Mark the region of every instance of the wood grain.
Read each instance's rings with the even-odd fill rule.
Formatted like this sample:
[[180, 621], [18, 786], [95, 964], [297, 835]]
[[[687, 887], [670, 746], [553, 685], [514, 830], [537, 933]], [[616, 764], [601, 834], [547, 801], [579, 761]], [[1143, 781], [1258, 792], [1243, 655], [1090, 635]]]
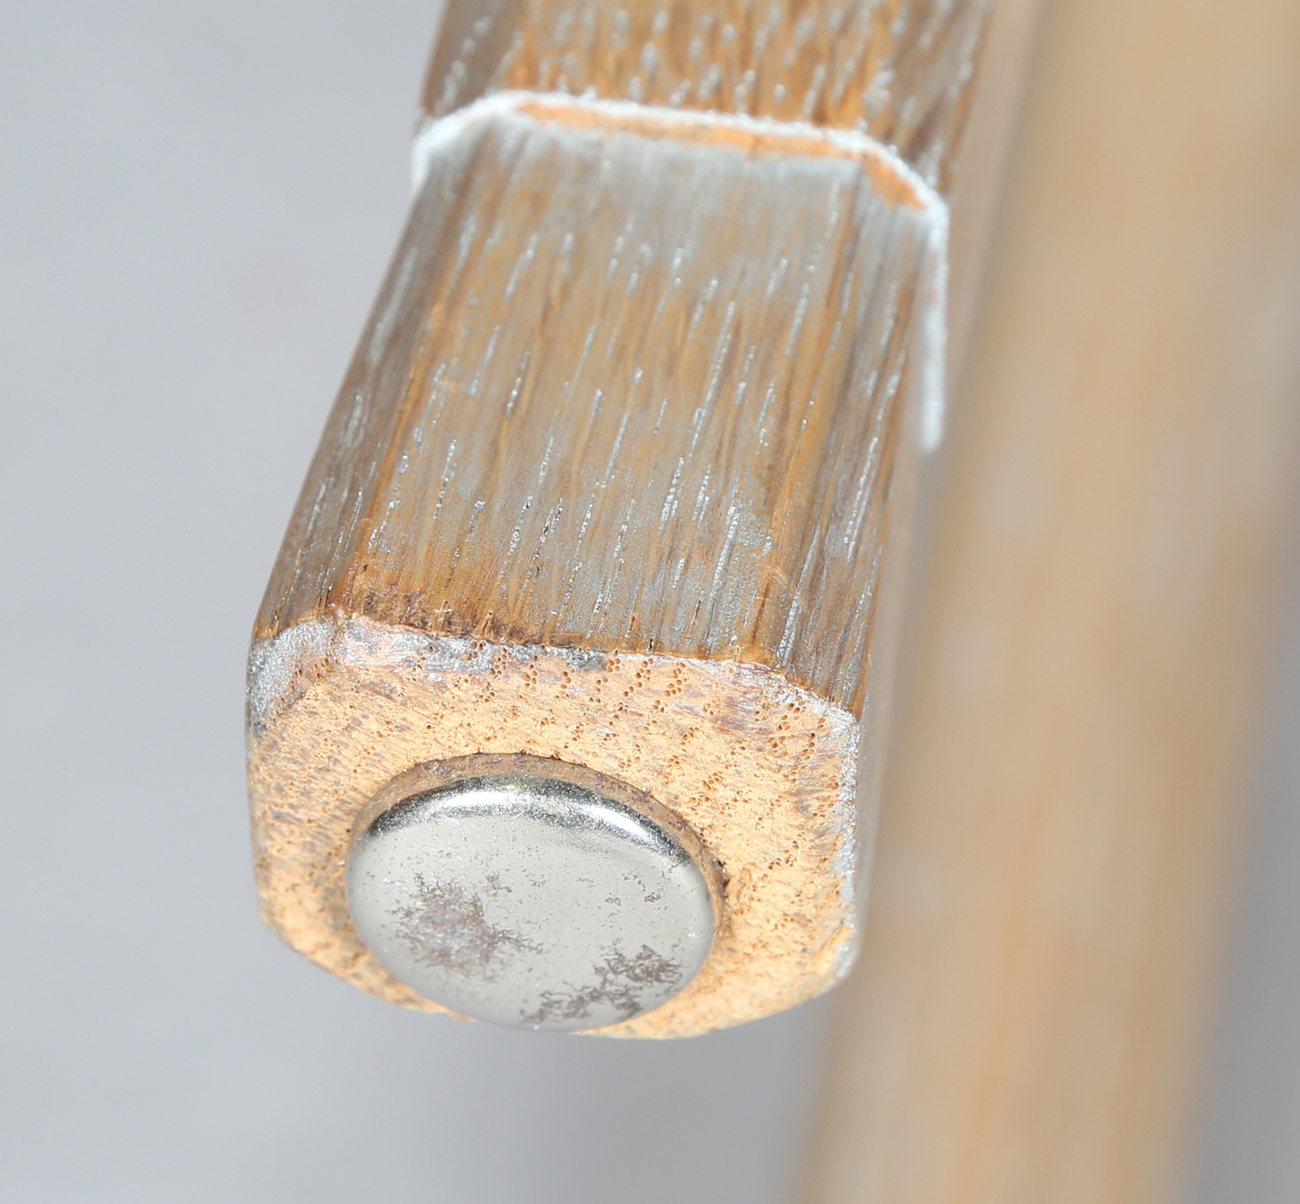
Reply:
[[945, 191], [952, 178], [991, 0], [852, 0], [834, 4], [810, 0], [783, 0], [763, 5], [744, 0], [680, 0], [663, 4], [629, 4], [606, 0], [492, 0], [484, 6], [450, 4], [426, 87], [423, 109], [431, 120], [492, 92], [514, 90], [546, 92], [856, 130], [896, 150], [930, 183]]
[[883, 815], [870, 919], [860, 969], [846, 990], [806, 1197], [821, 1204], [1155, 1204], [1182, 1198], [1237, 837], [1274, 644], [1284, 552], [1292, 536], [1300, 453], [1300, 79], [1300, 8], [1258, 0], [1223, 9], [1153, 0], [1058, 0], [1047, 5], [1003, 231], [976, 335], [970, 385], [959, 400], [935, 529], [939, 533]]
[[[418, 138], [419, 190], [407, 229], [311, 469], [257, 621], [250, 676], [250, 774], [259, 880], [267, 920], [296, 947], [385, 999], [421, 1005], [373, 962], [350, 928], [340, 866], [352, 817], [388, 778], [424, 761], [482, 751], [556, 756], [627, 781], [696, 825], [725, 870], [724, 928], [704, 973], [683, 997], [622, 1031], [679, 1036], [763, 1015], [823, 991], [845, 974], [857, 943], [862, 844], [872, 825], [873, 791], [854, 803], [859, 752], [877, 764], [902, 585], [923, 402], [941, 400], [946, 205], [911, 165], [867, 133], [723, 113], [514, 89], [474, 98], [466, 92]], [[968, 9], [919, 6], [890, 26], [908, 47], [949, 28], [934, 15]], [[957, 72], [942, 119], [957, 121], [968, 73]]]
[[637, 124], [587, 108], [533, 104], [479, 109], [438, 149], [367, 338], [336, 407], [257, 625], [259, 638], [333, 607], [425, 631], [484, 640], [742, 660], [780, 670], [788, 679], [860, 715], [889, 519], [889, 486], [914, 398], [941, 346], [926, 345], [925, 310], [939, 303], [942, 215], [882, 158], [849, 154], [810, 133], [791, 137], [701, 123]]

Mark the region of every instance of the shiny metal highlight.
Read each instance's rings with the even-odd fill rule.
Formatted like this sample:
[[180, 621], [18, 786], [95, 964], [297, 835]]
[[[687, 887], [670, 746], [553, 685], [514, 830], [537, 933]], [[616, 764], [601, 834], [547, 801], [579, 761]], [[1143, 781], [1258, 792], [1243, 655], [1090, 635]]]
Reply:
[[466, 1017], [517, 1028], [571, 1032], [615, 1026], [654, 1009], [678, 994], [695, 976], [708, 956], [719, 917], [722, 876], [696, 835], [666, 809], [639, 791], [582, 767], [520, 754], [515, 756], [473, 755], [418, 767], [389, 783], [360, 817], [349, 857], [348, 900], [360, 937], [390, 973], [423, 996]]

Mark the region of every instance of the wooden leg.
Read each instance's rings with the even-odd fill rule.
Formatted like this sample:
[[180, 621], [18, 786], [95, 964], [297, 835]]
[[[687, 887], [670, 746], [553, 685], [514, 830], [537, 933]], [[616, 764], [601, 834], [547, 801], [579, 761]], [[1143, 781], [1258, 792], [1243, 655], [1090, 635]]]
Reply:
[[[874, 823], [874, 783], [854, 797], [859, 752], [878, 763], [919, 453], [940, 425], [948, 188], [991, 0], [657, 6], [468, 0], [450, 6], [433, 63], [415, 157], [417, 196], [391, 271], [321, 441], [256, 624], [249, 679], [249, 775], [257, 874], [265, 918], [296, 949], [380, 998], [414, 1008], [636, 1036], [689, 1036], [781, 1010], [829, 989], [847, 973], [858, 943], [863, 833]], [[577, 831], [607, 805], [663, 852], [678, 825], [698, 846], [697, 902], [657, 936], [635, 925], [669, 905], [652, 878], [631, 891], [573, 869], [568, 841], [513, 827], [546, 817], [549, 833]], [[493, 819], [466, 857], [451, 857], [443, 822], [461, 824], [470, 793]], [[555, 801], [580, 782], [602, 782], [601, 799]], [[508, 872], [498, 859], [517, 842], [531, 857]], [[575, 915], [592, 927], [574, 946]]]
[[1158, 0], [1059, 0], [1046, 6], [1005, 213], [963, 392], [957, 402], [911, 676], [887, 784], [866, 947], [844, 1001], [807, 1198], [823, 1204], [1103, 1204], [1168, 1200], [1177, 1191], [1189, 1141], [1237, 839], [1275, 635], [1282, 558], [1295, 508], [1300, 366], [1300, 8], [1288, 0], [1249, 0], [1229, 7]]

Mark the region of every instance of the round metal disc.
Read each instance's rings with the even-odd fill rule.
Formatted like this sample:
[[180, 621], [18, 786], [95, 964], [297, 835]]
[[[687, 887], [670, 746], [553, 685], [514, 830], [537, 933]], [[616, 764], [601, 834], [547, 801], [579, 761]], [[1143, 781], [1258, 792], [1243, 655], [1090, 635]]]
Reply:
[[375, 956], [394, 976], [426, 998], [474, 1019], [515, 1027], [559, 1031], [583, 1031], [627, 1021], [663, 1004], [686, 986], [703, 965], [712, 943], [720, 894], [720, 871], [691, 831], [650, 797], [587, 769], [537, 757], [481, 755], [428, 764], [394, 780], [368, 808], [356, 830], [348, 868], [348, 897], [356, 929]]

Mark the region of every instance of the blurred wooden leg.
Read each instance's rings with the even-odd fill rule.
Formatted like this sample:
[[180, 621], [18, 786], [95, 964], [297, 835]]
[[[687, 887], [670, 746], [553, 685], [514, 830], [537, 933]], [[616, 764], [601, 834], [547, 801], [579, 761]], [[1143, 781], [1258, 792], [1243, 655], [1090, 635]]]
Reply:
[[1230, 6], [1151, 0], [1048, 0], [1028, 87], [1024, 124], [963, 394], [958, 398], [936, 527], [938, 538], [887, 788], [866, 947], [844, 1002], [806, 1198], [825, 1204], [1094, 1204], [1167, 1200], [1177, 1192], [1195, 1112], [1205, 1031], [1278, 610], [1281, 560], [1294, 515], [1300, 385], [1300, 11], [1291, 0], [1253, 0]]

